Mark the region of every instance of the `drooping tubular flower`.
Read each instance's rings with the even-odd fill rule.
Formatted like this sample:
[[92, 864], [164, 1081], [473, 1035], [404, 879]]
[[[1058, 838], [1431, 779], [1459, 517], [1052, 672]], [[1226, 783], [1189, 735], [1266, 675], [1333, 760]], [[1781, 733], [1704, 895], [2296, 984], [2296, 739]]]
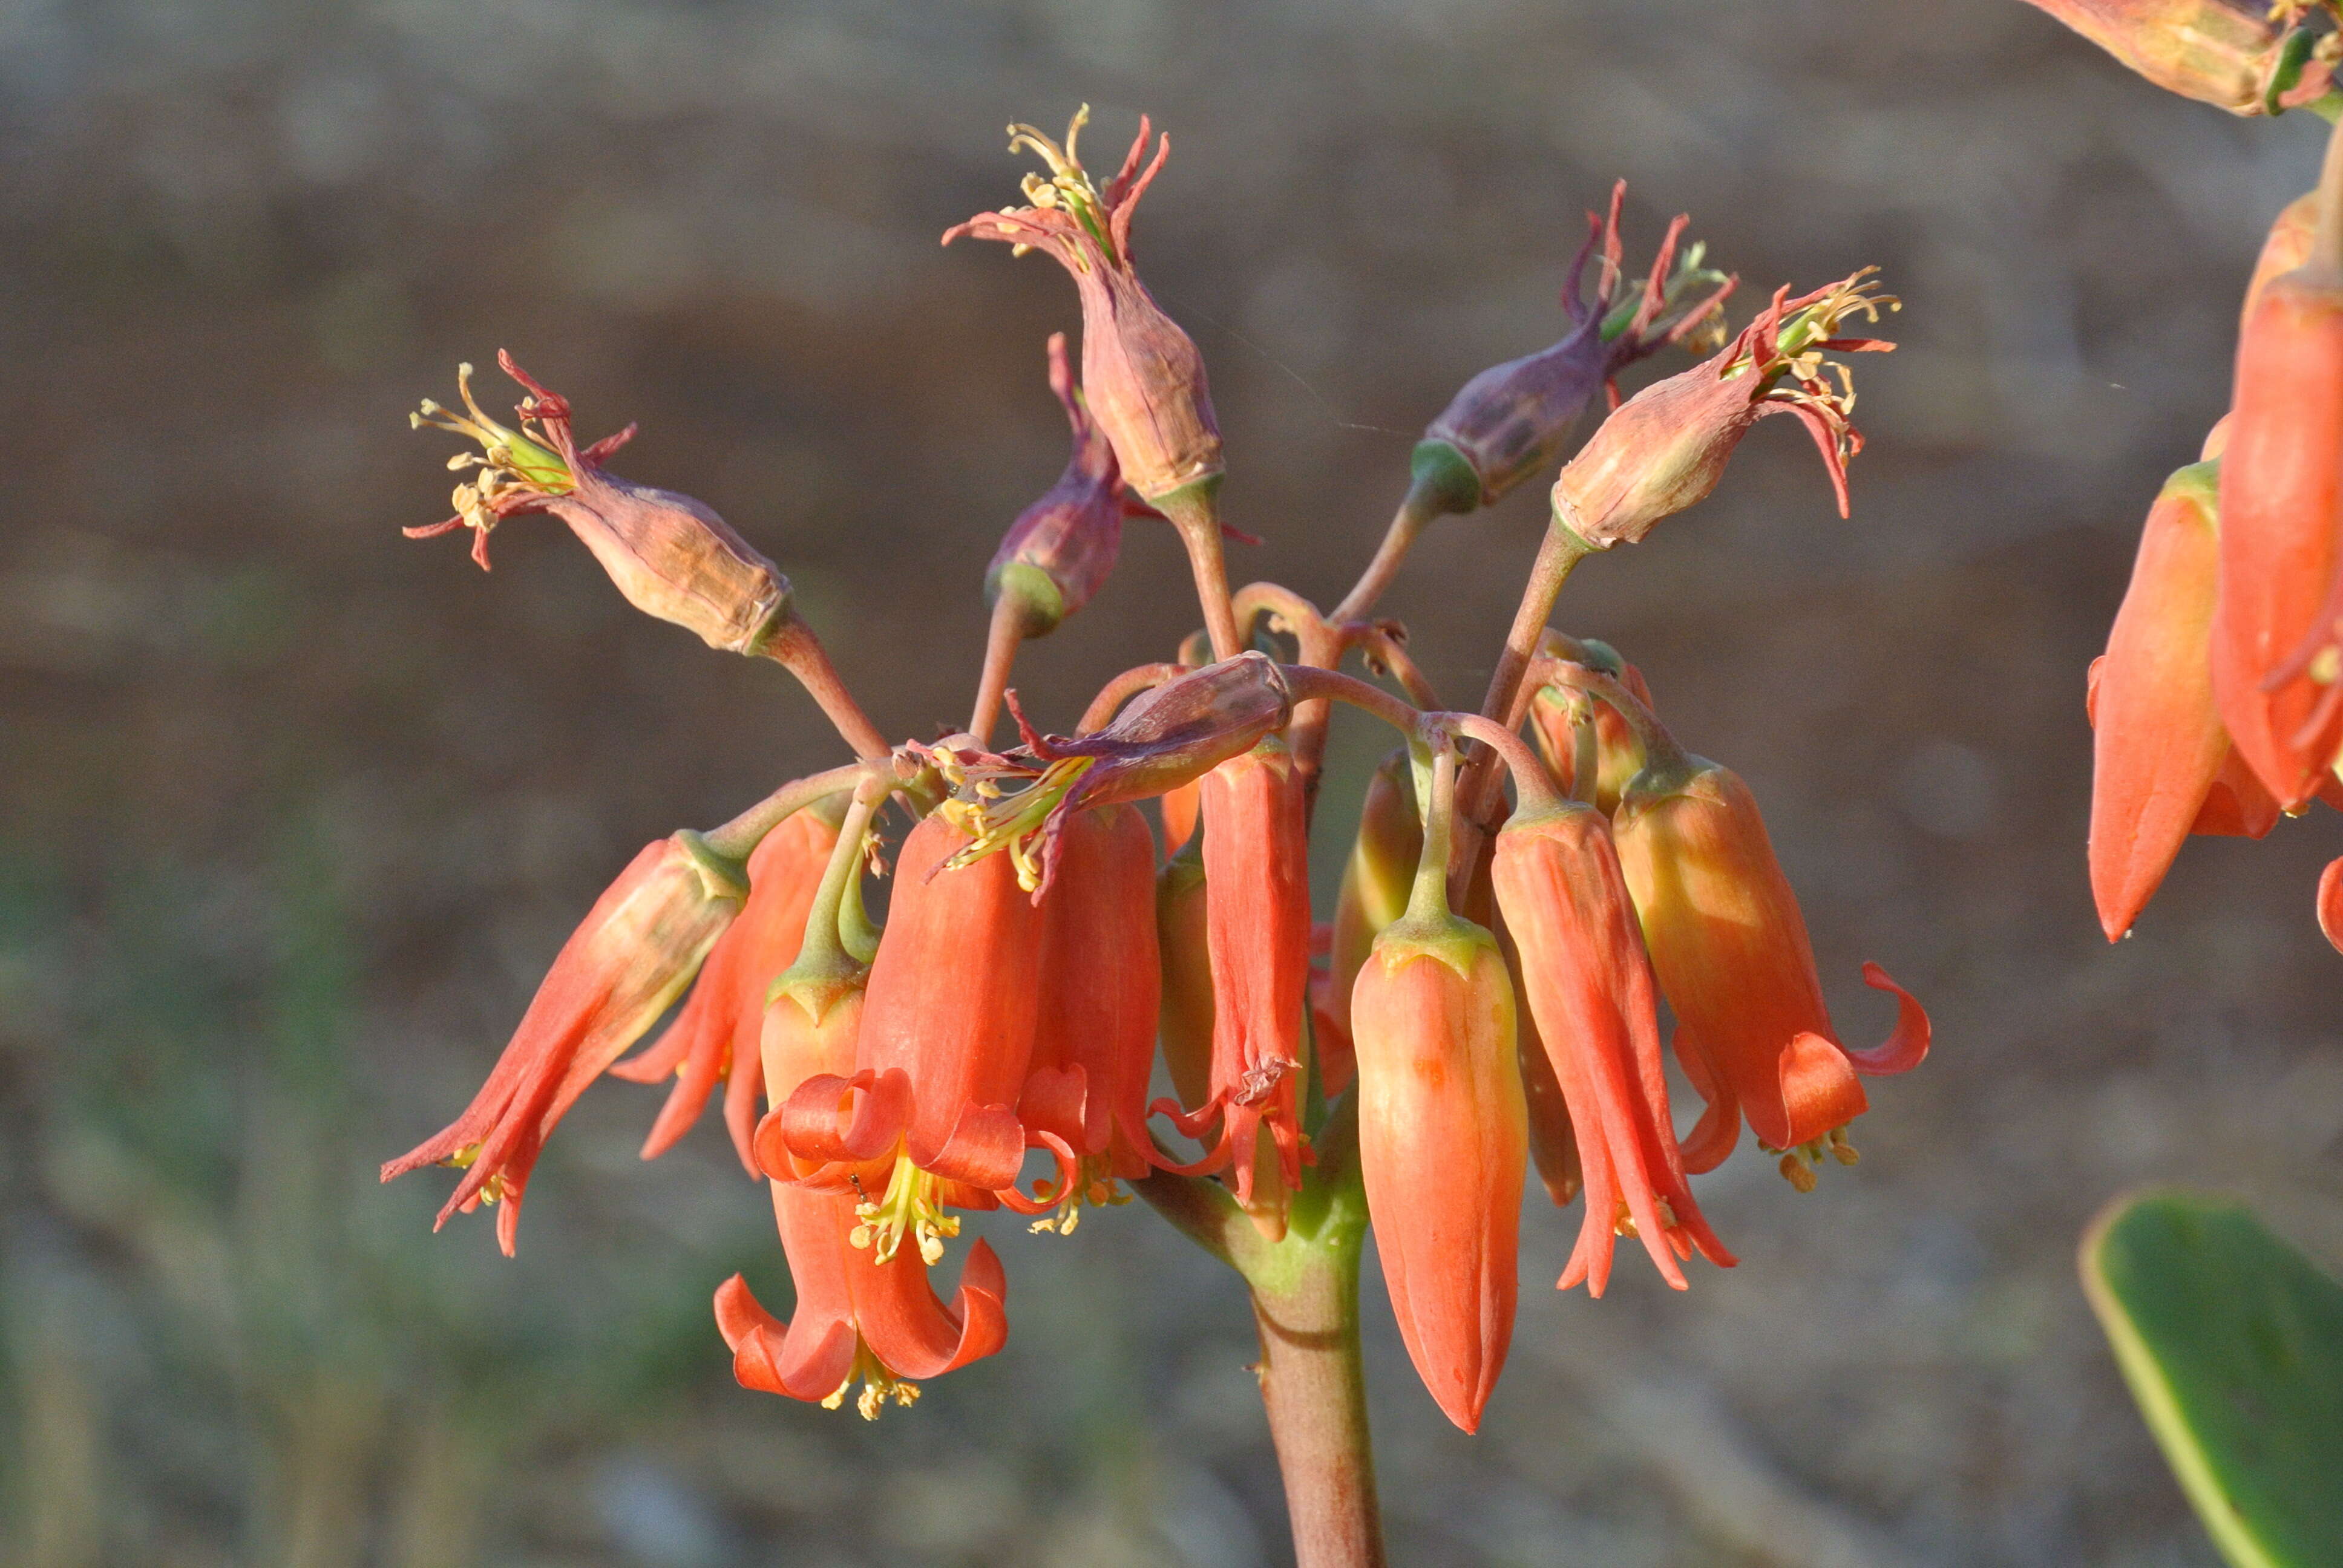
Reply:
[[2215, 709], [2209, 664], [2218, 557], [2218, 462], [2201, 462], [2177, 470], [2167, 479], [2147, 518], [2127, 595], [2116, 617], [2106, 654], [2091, 667], [2089, 711], [2096, 736], [2088, 856], [2094, 896], [2108, 940], [2127, 935], [2191, 832], [2267, 832], [2278, 814], [2276, 803], [2238, 762]]
[[1144, 1177], [1152, 1166], [1144, 1124], [1163, 986], [1156, 929], [1153, 838], [1137, 809], [1123, 803], [1080, 812], [1068, 821], [1060, 840], [1060, 870], [1041, 908], [1041, 990], [1032, 1060], [1018, 1111], [1028, 1127], [1057, 1134], [1081, 1161], [1077, 1181], [1054, 1194], [1057, 1212], [1034, 1227], [1071, 1234], [1081, 1205], [1127, 1201], [1115, 1181]]
[[1048, 253], [1066, 267], [1078, 287], [1083, 312], [1082, 384], [1090, 408], [1120, 459], [1123, 478], [1150, 501], [1217, 479], [1225, 468], [1201, 354], [1188, 335], [1161, 309], [1134, 269], [1130, 230], [1136, 206], [1169, 156], [1168, 135], [1161, 138], [1153, 159], [1141, 167], [1152, 126], [1145, 117], [1120, 170], [1101, 192], [1080, 160], [1075, 144], [1090, 113], [1084, 105], [1072, 117], [1063, 146], [1031, 125], [1011, 126], [1011, 149], [1031, 151], [1044, 160], [1048, 175], [1029, 175], [1022, 186], [1028, 206], [981, 214], [945, 232], [945, 245], [963, 235]]
[[1894, 346], [1880, 339], [1836, 336], [1841, 322], [1857, 313], [1875, 321], [1880, 310], [1899, 307], [1894, 297], [1876, 295], [1867, 269], [1795, 300], [1785, 286], [1734, 341], [1701, 365], [1646, 387], [1614, 412], [1563, 469], [1552, 491], [1555, 521], [1594, 548], [1640, 540], [1657, 522], [1700, 501], [1714, 490], [1735, 447], [1756, 419], [1775, 413], [1796, 417], [1814, 438], [1829, 475], [1842, 516], [1848, 511], [1845, 464], [1862, 446], [1851, 419], [1855, 394], [1845, 366], [1823, 358], [1826, 353], [1885, 351]]
[[[1023, 738], [1023, 747], [1004, 758], [945, 743], [924, 750], [960, 793], [942, 809], [970, 838], [950, 864], [961, 867], [1002, 850], [1038, 904], [1047, 891], [1063, 824], [1081, 809], [1147, 799], [1194, 781], [1286, 724], [1292, 709], [1290, 695], [1275, 663], [1259, 652], [1248, 652], [1176, 678], [1133, 699], [1104, 729], [1076, 738], [1041, 734], [1031, 728], [1011, 693], [1011, 706]], [[1003, 779], [1026, 784], [1013, 794], [1002, 793]]]
[[1197, 1169], [1231, 1168], [1237, 1200], [1272, 1240], [1283, 1233], [1286, 1198], [1299, 1185], [1306, 1150], [1298, 1118], [1311, 926], [1303, 779], [1282, 739], [1272, 735], [1243, 755], [1222, 763], [1203, 780], [1202, 825], [1208, 940], [1214, 1010], [1209, 1096], [1201, 1108], [1184, 1114], [1159, 1101], [1182, 1132], [1193, 1137], [1219, 1122], [1213, 1147]]
[[2315, 34], [2292, 25], [2304, 6], [2284, 0], [2273, 5], [2266, 0], [2030, 0], [2035, 5], [2110, 53], [2124, 65], [2161, 88], [2243, 116], [2271, 114], [2318, 98], [2328, 89], [2332, 57], [2324, 50], [2314, 55]]
[[1338, 1095], [1350, 1081], [1352, 1048], [1351, 1003], [1358, 976], [1382, 931], [1406, 912], [1423, 849], [1423, 829], [1414, 801], [1413, 770], [1406, 749], [1390, 754], [1372, 775], [1362, 808], [1360, 824], [1338, 892], [1322, 1000], [1312, 1004], [1321, 1090], [1327, 1096]]
[[481, 412], [469, 388], [470, 366], [458, 367], [458, 383], [467, 412], [458, 414], [427, 398], [409, 423], [453, 431], [478, 442], [482, 451], [459, 455], [449, 467], [478, 471], [453, 492], [456, 515], [437, 524], [404, 529], [410, 538], [434, 537], [463, 527], [473, 530], [472, 558], [487, 570], [488, 535], [507, 518], [540, 510], [558, 516], [587, 546], [628, 600], [643, 612], [687, 628], [718, 649], [752, 655], [765, 645], [790, 613], [789, 580], [704, 504], [688, 496], [631, 483], [604, 470], [603, 462], [635, 434], [632, 426], [581, 449], [574, 444], [568, 402], [541, 387], [500, 349], [498, 366], [528, 392], [516, 409], [518, 429], [506, 427]]
[[689, 997], [660, 1039], [645, 1050], [611, 1067], [612, 1077], [654, 1084], [672, 1075], [678, 1080], [644, 1143], [643, 1159], [663, 1154], [696, 1122], [715, 1084], [724, 1082], [723, 1117], [743, 1165], [753, 1177], [761, 1174], [750, 1144], [761, 1107], [763, 1074], [759, 1047], [769, 986], [797, 957], [814, 897], [836, 844], [844, 801], [840, 797], [794, 814], [767, 834], [747, 862], [749, 893], [741, 912], [710, 950]]
[[683, 990], [740, 909], [748, 890], [742, 868], [713, 851], [696, 833], [685, 831], [647, 846], [603, 894], [561, 950], [488, 1079], [461, 1116], [441, 1132], [381, 1168], [384, 1181], [427, 1165], [445, 1162], [465, 1171], [434, 1225], [484, 1203], [503, 1203], [497, 1228], [500, 1249], [511, 1255], [525, 1188], [548, 1136], [585, 1089], [640, 1038]]
[[757, 1141], [768, 1174], [795, 1176], [802, 1167], [780, 1170], [768, 1152], [775, 1137], [794, 1159], [814, 1168], [799, 1179], [832, 1189], [854, 1185], [864, 1197], [862, 1234], [880, 1263], [892, 1257], [908, 1236], [930, 1265], [960, 1224], [944, 1207], [1002, 1204], [1031, 1213], [1048, 1206], [1024, 1201], [1015, 1184], [1027, 1147], [1047, 1147], [1059, 1160], [1061, 1183], [1071, 1180], [1073, 1153], [1056, 1134], [1029, 1131], [1014, 1111], [1031, 1063], [1037, 1012], [1042, 921], [1005, 857], [990, 857], [953, 869], [946, 866], [968, 838], [938, 811], [915, 827], [901, 848], [889, 922], [871, 970], [851, 1075], [824, 1072], [800, 1083], [778, 1110], [778, 1131], [759, 1128]]
[[1473, 1432], [1507, 1356], [1516, 1305], [1519, 1215], [1527, 1161], [1526, 1123], [1515, 1052], [1515, 1000], [1503, 960], [1490, 931], [1450, 912], [1445, 893], [1453, 810], [1453, 753], [1441, 758], [1422, 858], [1407, 911], [1383, 930], [1357, 976], [1351, 1010], [1357, 1059], [1359, 1159], [1383, 1271], [1403, 1342], [1426, 1388], [1456, 1426]]
[[[1825, 1002], [1805, 921], [1746, 786], [1729, 769], [1684, 752], [1644, 711], [1635, 713], [1650, 759], [1622, 798], [1614, 828], [1616, 846], [1658, 981], [1677, 1019], [1674, 1052], [1710, 1111], [1685, 1147], [1685, 1167], [1694, 1172], [1711, 1169], [1731, 1151], [1744, 1118], [1765, 1149], [1782, 1153], [1782, 1172], [1802, 1191], [1809, 1190], [1825, 1151], [1844, 1164], [1856, 1159], [1843, 1129], [1868, 1105], [1857, 1075], [1900, 1073], [1919, 1064], [1929, 1047], [1929, 1023], [1921, 1005], [1873, 962], [1864, 965], [1865, 983], [1897, 997], [1899, 1019], [1891, 1038], [1877, 1049], [1850, 1051], [1838, 1041]], [[1622, 706], [1634, 700], [1614, 687], [1602, 695]]]
[[1657, 1027], [1657, 989], [1608, 822], [1591, 804], [1563, 799], [1520, 811], [1497, 836], [1492, 878], [1508, 932], [1518, 950], [1523, 987], [1554, 1081], [1564, 1103], [1587, 1205], [1579, 1237], [1558, 1289], [1584, 1283], [1598, 1298], [1607, 1287], [1616, 1234], [1638, 1237], [1664, 1279], [1677, 1290], [1687, 1286], [1678, 1261], [1696, 1250], [1723, 1267], [1735, 1262], [1712, 1232], [1690, 1189], [1670, 1113]]
[[[937, 1298], [920, 1259], [905, 1251], [881, 1261], [853, 1238], [865, 1226], [854, 1195], [777, 1179], [770, 1183], [777, 1221], [795, 1288], [796, 1306], [786, 1326], [769, 1316], [737, 1273], [716, 1292], [716, 1315], [741, 1385], [838, 1408], [854, 1380], [864, 1383], [857, 1409], [872, 1420], [888, 1401], [907, 1406], [918, 1397], [917, 1382], [991, 1353], [1006, 1342], [1005, 1275], [990, 1248], [980, 1241], [972, 1249], [950, 1307]], [[760, 1037], [763, 1075], [777, 1106], [809, 1078], [853, 1072], [870, 970], [840, 939], [841, 912], [860, 913], [859, 866], [868, 811], [858, 808], [829, 865], [801, 957], [774, 983]], [[759, 1151], [779, 1168], [795, 1169], [769, 1133]]]
[[2238, 751], [2284, 809], [2297, 809], [2312, 796], [2343, 743], [2343, 137], [2330, 140], [2313, 245], [2304, 266], [2268, 281], [2240, 337], [2227, 446], [2221, 461], [2218, 590], [2212, 633], [2212, 688], [2221, 719]]
[[[1537, 353], [1485, 369], [1469, 380], [1428, 427], [1413, 457], [1414, 485], [1443, 503], [1438, 509], [1465, 512], [1494, 503], [1526, 477], [1551, 469], [1574, 426], [1594, 395], [1630, 365], [1675, 342], [1709, 337], [1711, 349], [1722, 341], [1722, 305], [1735, 281], [1703, 265], [1704, 247], [1694, 244], [1678, 262], [1676, 249], [1689, 218], [1680, 215], [1670, 225], [1645, 280], [1625, 300], [1614, 303], [1623, 276], [1619, 217], [1626, 183], [1621, 179], [1613, 189], [1607, 218], [1588, 212], [1589, 236], [1573, 260], [1561, 298], [1574, 328], [1564, 339]], [[1591, 297], [1585, 291], [1585, 267], [1599, 251], [1599, 266]]]

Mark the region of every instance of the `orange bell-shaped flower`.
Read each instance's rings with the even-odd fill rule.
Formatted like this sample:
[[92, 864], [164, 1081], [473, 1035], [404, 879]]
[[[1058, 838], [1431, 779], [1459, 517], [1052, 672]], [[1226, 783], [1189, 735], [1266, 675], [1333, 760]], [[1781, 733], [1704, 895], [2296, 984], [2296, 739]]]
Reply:
[[743, 870], [688, 830], [647, 846], [604, 893], [563, 947], [486, 1082], [459, 1119], [433, 1138], [381, 1168], [384, 1181], [427, 1165], [446, 1162], [466, 1172], [437, 1219], [440, 1226], [455, 1212], [502, 1201], [497, 1231], [501, 1250], [512, 1255], [524, 1188], [548, 1137], [576, 1100], [663, 1014], [683, 990], [741, 907], [746, 892]]
[[1715, 763], [1683, 753], [1656, 728], [1645, 733], [1652, 761], [1624, 793], [1614, 828], [1616, 846], [1662, 990], [1676, 1015], [1675, 1054], [1713, 1112], [1685, 1149], [1687, 1170], [1709, 1170], [1730, 1152], [1743, 1117], [1764, 1147], [1783, 1152], [1783, 1173], [1805, 1191], [1825, 1146], [1843, 1163], [1854, 1162], [1842, 1130], [1868, 1105], [1857, 1075], [1906, 1071], [1925, 1058], [1930, 1038], [1926, 1014], [1877, 964], [1865, 964], [1865, 983], [1898, 998], [1898, 1023], [1888, 1041], [1872, 1050], [1850, 1051], [1839, 1043], [1825, 1003], [1802, 912], [1775, 856], [1755, 802], [1738, 776]]
[[799, 1086], [780, 1108], [778, 1137], [792, 1157], [820, 1168], [812, 1181], [840, 1187], [853, 1180], [870, 1199], [862, 1209], [879, 1263], [891, 1258], [906, 1234], [930, 1264], [941, 1256], [940, 1238], [957, 1233], [958, 1221], [943, 1214], [945, 1202], [996, 1202], [1034, 1212], [1014, 1185], [1028, 1143], [1048, 1147], [1059, 1157], [1061, 1181], [1071, 1178], [1073, 1154], [1053, 1133], [1030, 1134], [1014, 1111], [1031, 1062], [1038, 1006], [1041, 920], [1008, 856], [990, 856], [953, 869], [945, 865], [970, 839], [937, 812], [912, 829], [898, 856], [899, 875], [888, 926], [872, 967], [852, 1075], [818, 1074]]
[[1151, 1166], [1144, 1120], [1163, 985], [1156, 930], [1153, 837], [1136, 807], [1121, 804], [1075, 813], [1061, 833], [1058, 870], [1043, 903], [1039, 1010], [1031, 1067], [1018, 1111], [1029, 1129], [1054, 1133], [1072, 1148], [1081, 1161], [1078, 1182], [1056, 1195], [1057, 1214], [1036, 1223], [1071, 1234], [1082, 1203], [1119, 1202], [1114, 1180], [1144, 1177]]
[[748, 860], [749, 892], [741, 912], [709, 953], [694, 989], [663, 1035], [649, 1049], [611, 1067], [611, 1077], [651, 1084], [673, 1075], [678, 1080], [642, 1147], [644, 1160], [662, 1155], [696, 1122], [716, 1082], [724, 1082], [723, 1116], [740, 1160], [752, 1176], [761, 1176], [750, 1142], [761, 1109], [763, 1076], [759, 1045], [768, 988], [797, 959], [809, 912], [838, 836], [838, 813], [818, 806], [797, 812], [769, 832]]
[[2146, 523], [2129, 586], [2112, 628], [2106, 656], [2093, 666], [2091, 715], [2096, 737], [2088, 856], [2093, 892], [2109, 941], [2124, 936], [2155, 891], [2204, 809], [2232, 748], [2214, 706], [2209, 658], [2219, 548], [2217, 518], [2218, 463], [2198, 463], [2168, 477]]
[[1508, 931], [1517, 947], [1528, 1004], [1567, 1113], [1587, 1202], [1580, 1236], [1558, 1288], [1584, 1283], [1596, 1297], [1607, 1287], [1615, 1234], [1637, 1236], [1669, 1284], [1687, 1288], [1678, 1261], [1695, 1250], [1722, 1266], [1735, 1261], [1712, 1232], [1690, 1190], [1671, 1119], [1657, 1030], [1657, 990], [1608, 824], [1595, 809], [1576, 801], [1517, 815], [1498, 835], [1492, 876]]
[[2220, 464], [2218, 592], [2212, 630], [2212, 690], [2222, 720], [2239, 753], [2284, 809], [2295, 809], [2310, 799], [2335, 758], [2343, 726], [2343, 598], [2338, 591], [2343, 559], [2343, 136], [2330, 142], [2309, 260], [2266, 283], [2240, 337], [2227, 447]]
[[1298, 1091], [1305, 1063], [1302, 1033], [1312, 937], [1303, 779], [1284, 741], [1273, 736], [1204, 776], [1202, 790], [1202, 847], [1214, 1020], [1208, 1100], [1187, 1115], [1159, 1101], [1182, 1131], [1192, 1136], [1219, 1121], [1212, 1150], [1193, 1170], [1232, 1169], [1235, 1193], [1266, 1235], [1283, 1234], [1285, 1198], [1299, 1184], [1306, 1151], [1299, 1121]]
[[[737, 1273], [716, 1292], [716, 1314], [741, 1385], [837, 1408], [857, 1377], [864, 1382], [857, 1409], [870, 1420], [889, 1400], [907, 1406], [919, 1396], [915, 1382], [991, 1353], [1006, 1341], [1005, 1276], [990, 1247], [978, 1242], [963, 1269], [960, 1291], [950, 1308], [935, 1296], [921, 1259], [907, 1251], [879, 1258], [856, 1194], [782, 1179], [799, 1168], [781, 1143], [785, 1119], [775, 1116], [759, 1127], [757, 1154], [777, 1173], [771, 1184], [777, 1222], [795, 1288], [796, 1306], [786, 1326], [766, 1312]], [[812, 901], [800, 957], [772, 985], [759, 1040], [763, 1079], [777, 1107], [810, 1079], [843, 1080], [855, 1070], [869, 984], [870, 933], [861, 916], [860, 866], [873, 799], [852, 805]]]
[[1403, 1342], [1428, 1391], [1458, 1428], [1474, 1432], [1506, 1358], [1516, 1309], [1519, 1215], [1527, 1161], [1527, 1129], [1515, 1053], [1515, 1002], [1503, 958], [1490, 931], [1450, 913], [1443, 892], [1450, 832], [1437, 807], [1408, 913], [1384, 929], [1357, 977], [1352, 1009], [1357, 1061], [1359, 1157], [1383, 1271]]

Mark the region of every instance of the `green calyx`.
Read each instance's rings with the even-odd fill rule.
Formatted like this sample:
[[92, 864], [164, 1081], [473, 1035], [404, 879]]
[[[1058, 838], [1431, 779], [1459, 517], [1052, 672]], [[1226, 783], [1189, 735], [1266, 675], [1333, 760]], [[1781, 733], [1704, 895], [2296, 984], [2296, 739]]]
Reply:
[[2187, 499], [2211, 516], [2217, 516], [2221, 462], [2216, 458], [2184, 466], [2168, 476], [2160, 491], [2161, 498]]
[[1373, 944], [1370, 962], [1381, 964], [1387, 973], [1416, 960], [1428, 959], [1445, 964], [1462, 979], [1470, 980], [1481, 954], [1500, 952], [1497, 941], [1492, 931], [1445, 909], [1444, 895], [1438, 911], [1419, 911], [1413, 903], [1408, 913], [1384, 929]]
[[701, 833], [684, 829], [672, 835], [671, 841], [683, 850], [699, 874], [705, 896], [710, 900], [729, 899], [738, 901], [745, 900], [749, 887], [745, 859], [736, 860], [714, 849]]
[[1068, 614], [1062, 591], [1046, 569], [1028, 562], [1011, 560], [989, 574], [984, 587], [988, 605], [996, 607], [1005, 600], [1013, 605], [1019, 617], [1017, 634], [1026, 640], [1044, 636], [1061, 625]]
[[1484, 487], [1479, 474], [1463, 450], [1443, 438], [1427, 438], [1418, 442], [1411, 456], [1411, 487], [1406, 504], [1410, 509], [1426, 517], [1447, 514], [1464, 515], [1478, 509], [1484, 502]]

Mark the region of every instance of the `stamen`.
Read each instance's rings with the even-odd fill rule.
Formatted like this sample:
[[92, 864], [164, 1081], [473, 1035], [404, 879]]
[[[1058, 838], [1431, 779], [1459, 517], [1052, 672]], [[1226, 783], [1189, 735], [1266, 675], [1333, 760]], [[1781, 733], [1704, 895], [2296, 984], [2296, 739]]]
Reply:
[[1817, 1185], [1817, 1179], [1813, 1171], [1796, 1151], [1783, 1154], [1779, 1166], [1782, 1174], [1796, 1191], [1803, 1194], [1814, 1192]]
[[941, 1201], [941, 1179], [915, 1166], [899, 1145], [887, 1190], [879, 1202], [861, 1201], [855, 1210], [858, 1223], [849, 1235], [850, 1245], [872, 1250], [873, 1262], [884, 1264], [895, 1256], [907, 1234], [913, 1240], [922, 1261], [931, 1267], [943, 1258], [943, 1239], [960, 1235], [960, 1219], [944, 1211]]
[[1829, 1151], [1833, 1158], [1843, 1166], [1853, 1166], [1859, 1162], [1860, 1154], [1848, 1141], [1844, 1128], [1832, 1129], [1828, 1136]]

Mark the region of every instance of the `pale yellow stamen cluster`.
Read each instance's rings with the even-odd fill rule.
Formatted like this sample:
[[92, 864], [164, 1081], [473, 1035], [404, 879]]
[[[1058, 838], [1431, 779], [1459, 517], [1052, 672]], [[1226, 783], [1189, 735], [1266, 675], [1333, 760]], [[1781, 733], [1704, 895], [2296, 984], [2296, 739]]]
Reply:
[[884, 1263], [893, 1259], [907, 1234], [913, 1238], [923, 1263], [932, 1267], [943, 1255], [942, 1239], [959, 1236], [960, 1219], [944, 1211], [941, 1201], [941, 1179], [915, 1166], [906, 1153], [899, 1149], [885, 1194], [876, 1202], [866, 1200], [856, 1206], [857, 1224], [849, 1235], [850, 1243], [859, 1249], [872, 1249], [874, 1262]]
[[[1030, 150], [1049, 166], [1048, 176], [1036, 173], [1026, 175], [1020, 186], [1031, 207], [1063, 210], [1079, 221], [1112, 263], [1118, 259], [1100, 194], [1079, 159], [1076, 149], [1080, 131], [1088, 122], [1091, 108], [1084, 103], [1072, 116], [1062, 146], [1035, 126], [1015, 122], [1008, 126], [1010, 151]], [[1013, 246], [1012, 254], [1021, 256], [1032, 247], [1027, 245]], [[1071, 258], [1076, 266], [1087, 266], [1078, 252]], [[1013, 215], [1020, 209], [1003, 208], [1004, 214]]]
[[850, 1387], [860, 1378], [864, 1386], [855, 1403], [859, 1413], [867, 1421], [875, 1421], [890, 1400], [900, 1407], [909, 1408], [919, 1400], [921, 1392], [917, 1384], [900, 1379], [884, 1366], [865, 1346], [858, 1345], [854, 1365], [838, 1389], [820, 1402], [823, 1409], [840, 1410]]
[[1812, 1192], [1818, 1186], [1815, 1172], [1826, 1155], [1843, 1166], [1852, 1166], [1859, 1162], [1860, 1155], [1848, 1140], [1844, 1128], [1835, 1128], [1825, 1138], [1814, 1140], [1794, 1150], [1782, 1152], [1779, 1168], [1784, 1177], [1801, 1193]]
[[[507, 1180], [501, 1171], [489, 1176], [479, 1191], [478, 1200], [482, 1206], [493, 1206], [507, 1194]], [[462, 1147], [438, 1162], [443, 1167], [462, 1170], [469, 1169], [476, 1162], [482, 1150], [482, 1144], [476, 1142]]]
[[[1629, 1239], [1640, 1239], [1638, 1226], [1624, 1199], [1619, 1201], [1614, 1224], [1614, 1235]], [[1656, 1213], [1665, 1232], [1678, 1229], [1678, 1221], [1672, 1206], [1665, 1198], [1655, 1198]]]
[[1128, 1205], [1132, 1197], [1112, 1175], [1110, 1156], [1101, 1154], [1083, 1157], [1071, 1188], [1059, 1196], [1054, 1212], [1033, 1221], [1028, 1229], [1032, 1233], [1054, 1232], [1061, 1236], [1071, 1236], [1079, 1225], [1081, 1208]]
[[458, 453], [447, 463], [450, 472], [478, 468], [477, 477], [456, 487], [451, 498], [455, 509], [468, 526], [484, 532], [495, 525], [494, 504], [510, 491], [547, 495], [563, 494], [574, 487], [574, 477], [559, 456], [539, 439], [526, 432], [534, 399], [523, 405], [523, 431], [516, 431], [489, 417], [478, 405], [469, 384], [474, 367], [466, 362], [458, 367], [459, 393], [467, 412], [458, 413], [426, 397], [410, 417], [410, 428], [435, 427], [463, 436], [481, 446], [478, 453]]
[[950, 823], [970, 835], [971, 840], [943, 863], [947, 869], [957, 869], [1004, 849], [1011, 854], [1020, 886], [1030, 892], [1039, 888], [1042, 868], [1033, 850], [1033, 841], [1052, 811], [1097, 759], [1088, 757], [1061, 759], [1049, 765], [1028, 789], [1006, 798], [990, 780], [981, 779], [968, 787], [979, 799], [955, 798], [940, 808]]

